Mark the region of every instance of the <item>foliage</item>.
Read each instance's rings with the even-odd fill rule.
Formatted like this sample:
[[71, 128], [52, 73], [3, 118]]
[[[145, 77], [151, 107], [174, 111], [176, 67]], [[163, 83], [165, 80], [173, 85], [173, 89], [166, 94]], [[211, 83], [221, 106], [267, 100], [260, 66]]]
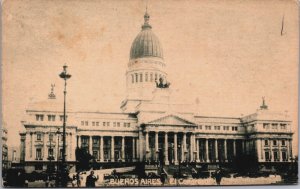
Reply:
[[77, 170], [88, 170], [90, 166], [89, 165], [90, 160], [94, 159], [94, 157], [90, 154], [88, 153], [86, 149], [82, 148], [79, 148], [77, 147], [75, 152], [77, 164]]

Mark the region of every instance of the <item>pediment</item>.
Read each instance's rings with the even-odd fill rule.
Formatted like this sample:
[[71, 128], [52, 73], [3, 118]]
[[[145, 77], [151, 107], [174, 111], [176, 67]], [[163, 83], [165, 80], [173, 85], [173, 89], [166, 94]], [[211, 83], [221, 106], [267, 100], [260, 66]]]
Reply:
[[148, 122], [148, 124], [163, 125], [197, 125], [191, 121], [184, 118], [180, 117], [176, 115], [166, 115], [168, 116], [161, 117], [159, 118]]

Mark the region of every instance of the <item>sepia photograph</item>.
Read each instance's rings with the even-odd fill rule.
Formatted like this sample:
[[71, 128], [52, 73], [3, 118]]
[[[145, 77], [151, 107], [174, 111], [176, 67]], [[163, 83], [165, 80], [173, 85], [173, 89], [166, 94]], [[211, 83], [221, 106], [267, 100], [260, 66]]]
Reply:
[[299, 12], [299, 0], [228, 0], [224, 1], [214, 0], [83, 0], [2, 0], [1, 75], [1, 142], [2, 148], [1, 187], [33, 188], [102, 187], [132, 187], [217, 186], [298, 185], [298, 148]]

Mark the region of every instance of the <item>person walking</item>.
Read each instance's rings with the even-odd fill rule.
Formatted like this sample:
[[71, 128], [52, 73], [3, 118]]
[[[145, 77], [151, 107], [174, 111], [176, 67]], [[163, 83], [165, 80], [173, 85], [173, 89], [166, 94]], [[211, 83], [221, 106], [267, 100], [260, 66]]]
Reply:
[[92, 171], [91, 170], [90, 175], [87, 176], [86, 181], [86, 187], [95, 187], [95, 183], [99, 178], [97, 174], [97, 178], [94, 174], [94, 171]]
[[220, 168], [219, 167], [216, 171], [214, 176], [215, 176], [216, 181], [217, 185], [220, 185], [222, 177], [222, 173]]

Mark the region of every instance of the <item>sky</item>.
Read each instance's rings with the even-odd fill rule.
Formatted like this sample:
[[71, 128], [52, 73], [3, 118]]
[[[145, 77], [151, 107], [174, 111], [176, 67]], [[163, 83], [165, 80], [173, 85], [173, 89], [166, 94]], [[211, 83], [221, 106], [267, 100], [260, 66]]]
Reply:
[[164, 57], [168, 73], [168, 81], [172, 82], [171, 89], [175, 99], [189, 103], [195, 103], [199, 98], [198, 115], [238, 117], [253, 113], [258, 109], [263, 95], [271, 111], [288, 111], [293, 122], [294, 139], [293, 146], [296, 153], [298, 141], [298, 86], [299, 34], [298, 5], [296, 0], [250, 0], [246, 1], [234, 0], [221, 1], [213, 0], [173, 0], [155, 1], [129, 0], [125, 1], [117, 0], [64, 0], [12, 0], [3, 2], [2, 25], [2, 106], [3, 126], [8, 129], [8, 145], [19, 145], [19, 131], [23, 130], [21, 123], [29, 104], [47, 99], [51, 84], [55, 83], [55, 92], [58, 99], [62, 99], [63, 82], [58, 76], [65, 63], [73, 77], [68, 81], [68, 103], [74, 110], [105, 111], [119, 111], [120, 103], [125, 97], [126, 86], [125, 77], [131, 44], [141, 29], [146, 3], [153, 32], [157, 35], [163, 48]]

